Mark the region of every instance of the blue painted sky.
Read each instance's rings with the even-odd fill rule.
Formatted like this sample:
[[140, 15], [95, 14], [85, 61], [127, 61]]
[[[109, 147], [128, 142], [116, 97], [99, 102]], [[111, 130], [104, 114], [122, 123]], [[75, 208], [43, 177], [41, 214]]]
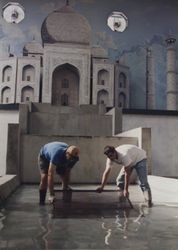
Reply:
[[[131, 107], [138, 108], [144, 108], [145, 104], [145, 46], [152, 46], [153, 53], [155, 61], [156, 100], [157, 105], [156, 109], [163, 109], [166, 107], [165, 96], [166, 87], [165, 58], [166, 54], [165, 43], [165, 38], [170, 34], [178, 38], [178, 0], [70, 0], [70, 5], [78, 12], [87, 18], [92, 28], [92, 45], [100, 45], [108, 50], [109, 56], [112, 60], [119, 59], [123, 61], [130, 67], [131, 75]], [[0, 16], [0, 43], [10, 43], [12, 52], [16, 54], [20, 54], [25, 43], [32, 40], [34, 36], [36, 40], [41, 42], [41, 25], [46, 16], [55, 9], [61, 7], [65, 4], [65, 0], [55, 0], [51, 1], [47, 0], [22, 0], [18, 2], [24, 6], [26, 15], [25, 19], [19, 24], [7, 24]], [[114, 11], [122, 11], [128, 18], [129, 25], [123, 33], [112, 32], [107, 25], [107, 17]], [[8, 1], [1, 0], [0, 5], [1, 9]], [[177, 52], [178, 50], [178, 40], [177, 42]]]

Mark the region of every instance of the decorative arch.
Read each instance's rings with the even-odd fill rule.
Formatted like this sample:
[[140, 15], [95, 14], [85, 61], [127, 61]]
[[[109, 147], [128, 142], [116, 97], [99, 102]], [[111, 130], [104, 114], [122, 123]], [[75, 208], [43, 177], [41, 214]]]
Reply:
[[108, 106], [109, 100], [109, 93], [105, 90], [100, 90], [99, 92], [98, 90], [97, 97], [97, 103], [98, 105], [101, 104], [101, 103], [106, 105], [107, 106]]
[[9, 66], [5, 66], [3, 69], [2, 74], [2, 82], [10, 82], [12, 78], [12, 67], [8, 65]]
[[118, 107], [122, 108], [126, 108], [127, 103], [126, 102], [126, 96], [122, 91], [119, 95], [118, 100]]
[[21, 102], [31, 102], [29, 101], [33, 102], [34, 100], [34, 90], [33, 88], [29, 86], [26, 86], [22, 88], [21, 95]]
[[77, 68], [70, 64], [66, 63], [55, 68], [53, 72], [52, 79], [52, 104], [56, 105], [60, 105], [77, 106], [79, 103], [79, 72]]
[[103, 69], [99, 71], [98, 74], [98, 82], [97, 80], [98, 84], [99, 85], [103, 85], [103, 86], [108, 84], [109, 80], [109, 72], [107, 70]]
[[117, 87], [122, 88], [126, 88], [127, 86], [127, 77], [126, 76], [122, 71], [119, 75], [119, 86]]
[[34, 66], [30, 65], [27, 65], [23, 67], [22, 72], [22, 81], [33, 82], [35, 81], [35, 70]]
[[10, 103], [11, 95], [11, 89], [8, 87], [6, 87], [2, 89], [1, 96], [1, 103], [4, 104]]

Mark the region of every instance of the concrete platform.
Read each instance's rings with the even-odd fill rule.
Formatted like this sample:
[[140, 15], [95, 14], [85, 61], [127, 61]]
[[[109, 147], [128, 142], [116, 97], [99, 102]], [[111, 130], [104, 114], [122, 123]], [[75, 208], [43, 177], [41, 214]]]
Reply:
[[154, 204], [161, 205], [167, 205], [165, 204], [174, 205], [178, 205], [178, 179], [169, 178], [154, 176], [149, 176], [148, 179], [153, 192], [153, 200]]
[[[160, 177], [150, 176], [149, 181], [152, 189], [154, 206], [148, 209], [142, 206], [143, 197], [138, 185], [130, 186], [130, 197], [135, 209], [118, 209], [112, 210], [109, 217], [106, 217], [102, 214], [96, 214], [93, 212], [92, 216], [80, 216], [67, 218], [55, 218], [53, 215], [53, 208], [51, 205], [41, 206], [38, 205], [38, 185], [21, 185], [10, 197], [0, 210], [0, 249], [16, 250], [20, 249], [31, 250], [53, 250], [58, 249], [73, 250], [77, 249], [84, 250], [90, 249], [103, 250], [107, 249], [132, 250], [155, 250], [159, 249], [164, 250], [177, 250], [178, 240], [178, 232], [177, 228], [178, 222], [178, 202], [177, 198], [178, 194], [178, 180], [170, 179]], [[102, 203], [104, 194], [97, 194], [97, 200], [95, 194], [91, 198], [93, 202]], [[113, 193], [107, 192], [109, 196], [105, 202], [110, 210], [109, 205], [113, 198]], [[114, 188], [114, 186], [107, 186], [107, 188]], [[91, 187], [91, 186], [85, 186], [86, 189]], [[102, 212], [102, 206], [99, 211]], [[93, 189], [97, 186], [92, 186]]]
[[15, 175], [3, 175], [5, 176], [0, 176], [0, 204], [9, 197], [14, 190], [16, 190], [16, 188], [20, 185], [18, 177]]

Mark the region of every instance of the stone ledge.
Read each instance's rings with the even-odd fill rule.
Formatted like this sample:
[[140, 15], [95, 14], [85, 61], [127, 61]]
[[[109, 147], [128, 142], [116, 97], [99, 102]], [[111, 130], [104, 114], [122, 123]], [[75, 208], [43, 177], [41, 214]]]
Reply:
[[0, 176], [0, 203], [7, 199], [10, 195], [20, 184], [19, 180], [17, 176], [18, 175], [3, 175], [5, 176]]

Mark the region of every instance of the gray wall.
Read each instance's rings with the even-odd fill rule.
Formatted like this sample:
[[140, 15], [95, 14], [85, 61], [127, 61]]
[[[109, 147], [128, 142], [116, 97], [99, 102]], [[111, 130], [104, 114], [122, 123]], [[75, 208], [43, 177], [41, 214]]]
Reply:
[[157, 115], [131, 114], [123, 114], [123, 131], [125, 131], [141, 126], [139, 127], [151, 128], [151, 132], [152, 164], [152, 175], [165, 176], [178, 177], [178, 159], [177, 155], [178, 141], [178, 116]]
[[6, 167], [6, 174], [9, 175], [19, 175], [20, 170], [19, 169], [19, 125], [17, 124], [8, 124], [8, 143], [7, 141], [8, 148], [7, 146], [6, 162], [7, 166]]
[[0, 110], [0, 175], [4, 175], [6, 172], [6, 162], [7, 146], [7, 142], [8, 128], [8, 124], [11, 123], [18, 123], [19, 115], [17, 110]]
[[81, 105], [75, 108], [73, 107], [66, 107], [54, 106], [49, 104], [45, 104], [29, 103], [28, 105], [22, 104], [20, 106], [20, 117], [19, 115], [20, 129], [21, 133], [37, 134], [44, 135], [60, 135], [83, 136], [109, 136], [113, 135], [122, 131], [122, 114], [121, 109], [114, 108], [109, 112], [105, 115], [106, 109], [104, 105], [95, 106], [97, 105]]
[[59, 135], [88, 136], [92, 136], [90, 135], [96, 136], [100, 135], [101, 136], [111, 136], [112, 134], [112, 116], [100, 116], [97, 114], [81, 114], [83, 115], [76, 114], [70, 113], [72, 114], [58, 114], [58, 115], [50, 113], [42, 113], [37, 112], [33, 113], [29, 113], [29, 133], [31, 134], [54, 135]]

